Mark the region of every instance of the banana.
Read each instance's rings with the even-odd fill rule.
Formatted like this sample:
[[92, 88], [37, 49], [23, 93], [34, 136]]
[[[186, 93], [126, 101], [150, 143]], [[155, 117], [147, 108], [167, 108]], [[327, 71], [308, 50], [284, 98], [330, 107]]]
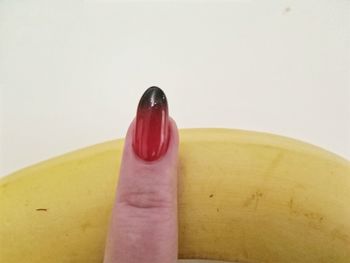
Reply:
[[[224, 129], [193, 129], [180, 131], [179, 200], [179, 257], [258, 263], [350, 263], [350, 162], [317, 147], [284, 137], [262, 133]], [[123, 141], [118, 140], [100, 144], [59, 157], [22, 170], [0, 180], [0, 263], [74, 263], [102, 263], [105, 240], [118, 177]]]

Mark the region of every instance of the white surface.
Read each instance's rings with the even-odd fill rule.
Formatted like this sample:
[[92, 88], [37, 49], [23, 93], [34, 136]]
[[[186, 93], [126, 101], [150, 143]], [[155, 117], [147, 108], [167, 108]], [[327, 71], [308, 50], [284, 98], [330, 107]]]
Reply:
[[297, 138], [323, 147], [350, 159], [350, 30], [349, 25], [350, 1], [208, 1], [135, 3], [110, 1], [13, 1], [0, 1], [0, 35], [1, 141], [0, 176], [15, 170], [51, 157], [82, 147], [123, 136], [135, 112], [139, 97], [148, 86], [157, 85], [164, 89], [168, 97], [171, 115], [176, 119], [179, 127], [228, 127], [271, 132]]

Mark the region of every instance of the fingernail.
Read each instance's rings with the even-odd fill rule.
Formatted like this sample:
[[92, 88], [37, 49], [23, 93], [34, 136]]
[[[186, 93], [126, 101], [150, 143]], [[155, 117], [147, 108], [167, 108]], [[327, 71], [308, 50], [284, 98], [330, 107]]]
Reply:
[[160, 88], [152, 86], [146, 90], [140, 100], [137, 111], [136, 122], [133, 140], [133, 148], [138, 157], [146, 161], [153, 161], [158, 159], [166, 153], [168, 146], [170, 134], [169, 129], [169, 120], [167, 99], [163, 91]]

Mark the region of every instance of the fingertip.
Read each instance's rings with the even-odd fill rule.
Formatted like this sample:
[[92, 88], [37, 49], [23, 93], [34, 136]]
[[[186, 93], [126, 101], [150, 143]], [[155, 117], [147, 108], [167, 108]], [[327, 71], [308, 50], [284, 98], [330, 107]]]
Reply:
[[176, 124], [173, 119], [169, 119], [169, 124], [170, 136], [168, 148], [165, 154], [157, 160], [148, 162], [139, 158], [132, 148], [133, 133], [135, 128], [135, 119], [129, 126], [126, 136], [122, 163], [118, 182], [117, 193], [112, 214], [111, 225], [109, 231], [105, 253], [105, 259], [104, 263], [133, 263], [140, 262], [167, 263], [176, 262], [178, 246], [177, 205], [177, 161], [179, 137]]

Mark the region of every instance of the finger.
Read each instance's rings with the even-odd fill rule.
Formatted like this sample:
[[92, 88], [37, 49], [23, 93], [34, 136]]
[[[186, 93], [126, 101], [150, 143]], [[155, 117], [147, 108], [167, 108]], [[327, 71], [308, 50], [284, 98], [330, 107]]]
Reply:
[[158, 160], [146, 161], [135, 153], [135, 143], [136, 124], [134, 121], [130, 126], [126, 137], [122, 162], [117, 190], [116, 202], [113, 209], [111, 223], [106, 249], [104, 263], [174, 263], [177, 259], [177, 176], [178, 134], [176, 126], [173, 120], [169, 119], [168, 124], [169, 130], [169, 142], [166, 150]]

